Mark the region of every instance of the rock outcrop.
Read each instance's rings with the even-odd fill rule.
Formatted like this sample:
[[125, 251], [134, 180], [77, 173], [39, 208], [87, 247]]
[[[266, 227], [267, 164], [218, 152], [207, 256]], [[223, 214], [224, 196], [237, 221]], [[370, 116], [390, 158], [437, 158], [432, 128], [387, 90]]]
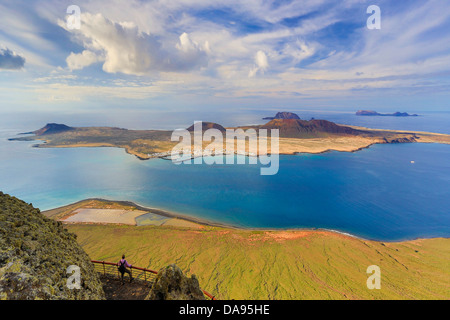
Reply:
[[279, 129], [279, 137], [290, 138], [309, 138], [326, 137], [330, 135], [358, 135], [364, 132], [346, 126], [342, 126], [326, 120], [310, 120], [310, 121], [294, 119], [275, 119], [260, 127], [263, 129]]
[[[202, 122], [202, 131], [205, 131], [209, 129], [216, 129], [222, 132], [226, 132], [226, 129], [221, 125], [216, 123], [210, 122]], [[194, 131], [195, 125], [193, 125], [186, 129], [189, 131]]]
[[205, 300], [205, 296], [200, 288], [198, 280], [194, 274], [189, 278], [183, 274], [180, 268], [173, 264], [163, 268], [159, 271], [151, 290], [145, 300]]
[[[61, 223], [47, 218], [31, 205], [16, 198], [0, 192], [0, 300], [33, 300], [37, 299], [54, 300], [91, 300], [106, 299], [99, 277], [88, 257], [76, 240], [76, 236], [64, 229]], [[70, 289], [67, 285], [72, 273], [67, 273], [67, 268], [72, 265], [79, 267], [81, 289]]]
[[295, 119], [299, 120], [300, 118], [297, 114], [290, 112], [279, 112], [274, 116], [276, 117], [266, 117], [262, 119], [265, 120], [282, 119]]
[[389, 144], [404, 143], [410, 143], [417, 142], [417, 138], [415, 135], [411, 135], [409, 136], [400, 137], [388, 138], [383, 138], [384, 142]]
[[49, 134], [53, 134], [65, 132], [74, 130], [74, 128], [63, 124], [49, 123], [41, 129], [28, 133], [32, 133], [38, 136]]

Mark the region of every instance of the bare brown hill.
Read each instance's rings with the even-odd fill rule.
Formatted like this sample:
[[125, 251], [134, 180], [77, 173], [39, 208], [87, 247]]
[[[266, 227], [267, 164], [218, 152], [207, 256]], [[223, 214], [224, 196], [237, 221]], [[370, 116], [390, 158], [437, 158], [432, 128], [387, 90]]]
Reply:
[[262, 119], [265, 120], [282, 119], [300, 119], [300, 118], [297, 114], [290, 112], [279, 112], [273, 117], [266, 117]]
[[366, 132], [354, 129], [346, 126], [342, 126], [326, 120], [311, 120], [309, 121], [297, 119], [274, 119], [259, 128], [266, 129], [278, 129], [279, 131], [280, 137], [287, 138], [315, 138], [326, 137], [332, 135], [360, 135], [367, 134]]
[[[224, 132], [227, 130], [221, 125], [216, 123], [210, 122], [202, 122], [202, 131], [205, 131], [209, 129], [217, 129], [222, 132]], [[195, 124], [186, 129], [189, 131], [194, 131], [194, 128]]]
[[34, 135], [39, 136], [47, 134], [53, 134], [60, 133], [68, 131], [75, 130], [75, 128], [62, 124], [52, 123], [48, 123], [47, 125], [40, 129], [29, 133], [36, 134]]

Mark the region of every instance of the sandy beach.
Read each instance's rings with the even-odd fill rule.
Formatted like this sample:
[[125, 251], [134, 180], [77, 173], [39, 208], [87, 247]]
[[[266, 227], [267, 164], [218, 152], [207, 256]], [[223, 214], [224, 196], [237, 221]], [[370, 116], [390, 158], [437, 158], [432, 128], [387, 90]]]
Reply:
[[113, 201], [102, 199], [86, 199], [73, 204], [45, 211], [42, 214], [68, 224], [118, 224], [138, 226], [167, 226], [197, 229], [201, 229], [205, 226], [217, 226], [224, 227], [224, 225], [216, 224], [193, 218], [188, 218], [183, 216], [157, 209], [143, 207], [128, 201]]
[[137, 210], [131, 211], [133, 210], [107, 209], [77, 209], [73, 214], [66, 218], [59, 220], [68, 223], [106, 223], [117, 224], [136, 225], [136, 218], [146, 213], [146, 212]]

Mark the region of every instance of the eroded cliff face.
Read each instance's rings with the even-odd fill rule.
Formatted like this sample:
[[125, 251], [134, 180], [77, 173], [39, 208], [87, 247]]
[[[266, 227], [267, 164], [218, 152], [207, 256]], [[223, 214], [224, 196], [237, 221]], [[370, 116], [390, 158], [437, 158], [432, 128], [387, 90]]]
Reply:
[[380, 143], [394, 144], [397, 143], [411, 143], [416, 142], [418, 141], [418, 137], [413, 134], [409, 135], [405, 135], [401, 136], [401, 135], [398, 136], [386, 137], [382, 139], [380, 139]]
[[[0, 299], [22, 300], [45, 299], [86, 299], [93, 300], [106, 298], [99, 278], [88, 256], [76, 241], [76, 236], [64, 229], [61, 223], [47, 218], [40, 213], [39, 209], [16, 198], [0, 192]], [[70, 289], [67, 284], [69, 278], [75, 274], [67, 273], [67, 268], [72, 265], [79, 267], [81, 289]]]

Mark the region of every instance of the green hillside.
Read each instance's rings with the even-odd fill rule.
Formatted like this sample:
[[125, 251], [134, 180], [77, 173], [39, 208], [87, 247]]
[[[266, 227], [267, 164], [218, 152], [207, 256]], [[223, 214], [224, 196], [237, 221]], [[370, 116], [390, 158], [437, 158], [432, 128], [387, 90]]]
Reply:
[[[384, 243], [353, 238], [329, 232], [313, 231], [249, 231], [209, 227], [199, 230], [172, 227], [99, 225], [67, 225], [68, 229], [78, 235], [79, 242], [92, 259], [116, 261], [124, 252], [133, 265], [157, 269], [175, 262], [184, 272], [197, 275], [202, 288], [222, 299], [450, 299], [450, 239], [437, 239], [417, 240], [399, 243]], [[367, 277], [366, 270], [369, 265], [378, 265], [381, 269], [381, 290], [369, 290], [366, 285]]]
[[[105, 297], [101, 282], [88, 256], [76, 241], [76, 236], [64, 229], [61, 223], [47, 218], [31, 205], [20, 200], [0, 192], [0, 300], [64, 299], [104, 299]], [[70, 289], [67, 285], [67, 280], [71, 274], [67, 274], [67, 268], [73, 264], [79, 267], [81, 278], [81, 289]]]

